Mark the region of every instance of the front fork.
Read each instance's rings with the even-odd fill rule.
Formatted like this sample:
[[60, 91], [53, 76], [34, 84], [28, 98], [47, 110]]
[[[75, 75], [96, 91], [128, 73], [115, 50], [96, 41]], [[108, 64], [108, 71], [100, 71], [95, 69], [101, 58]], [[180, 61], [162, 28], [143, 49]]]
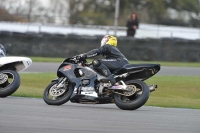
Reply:
[[61, 77], [63, 78], [58, 78], [54, 80], [52, 80], [52, 82], [57, 81], [58, 81], [56, 88], [58, 89], [64, 86], [64, 82], [68, 79], [65, 77]]

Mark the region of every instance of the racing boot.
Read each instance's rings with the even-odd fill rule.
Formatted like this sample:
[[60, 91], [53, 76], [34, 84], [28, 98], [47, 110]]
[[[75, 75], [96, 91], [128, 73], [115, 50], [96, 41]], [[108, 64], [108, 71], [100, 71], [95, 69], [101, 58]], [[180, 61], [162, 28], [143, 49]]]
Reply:
[[113, 75], [112, 74], [107, 77], [108, 81], [110, 81], [110, 82], [112, 86], [115, 85], [116, 81]]
[[112, 74], [108, 76], [107, 77], [104, 75], [106, 78], [105, 79], [101, 79], [101, 82], [106, 83], [111, 83], [111, 86], [115, 85], [116, 81], [113, 75]]

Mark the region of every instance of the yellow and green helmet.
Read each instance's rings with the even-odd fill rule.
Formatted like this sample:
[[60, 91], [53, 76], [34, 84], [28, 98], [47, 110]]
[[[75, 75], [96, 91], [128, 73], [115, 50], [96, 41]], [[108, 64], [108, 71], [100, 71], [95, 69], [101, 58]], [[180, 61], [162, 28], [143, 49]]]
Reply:
[[101, 46], [105, 45], [106, 44], [111, 45], [117, 47], [117, 37], [109, 35], [107, 35], [103, 37], [101, 41]]

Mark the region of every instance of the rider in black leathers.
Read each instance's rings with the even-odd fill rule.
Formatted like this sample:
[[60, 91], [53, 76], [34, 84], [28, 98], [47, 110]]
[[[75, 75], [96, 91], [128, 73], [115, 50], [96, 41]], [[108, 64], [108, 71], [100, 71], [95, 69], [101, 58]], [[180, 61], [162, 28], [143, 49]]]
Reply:
[[94, 68], [94, 69], [101, 73], [103, 76], [107, 77], [106, 81], [110, 81], [111, 85], [114, 85], [116, 81], [115, 80], [111, 72], [116, 70], [122, 67], [126, 64], [128, 64], [128, 61], [124, 55], [118, 50], [116, 46], [117, 46], [117, 38], [114, 36], [113, 36], [108, 35], [104, 36], [101, 42], [101, 47], [98, 49], [94, 49], [88, 52], [77, 56], [77, 58], [82, 59], [90, 58], [98, 55], [102, 55], [105, 56], [105, 59], [98, 60], [94, 60], [93, 59], [92, 64]]

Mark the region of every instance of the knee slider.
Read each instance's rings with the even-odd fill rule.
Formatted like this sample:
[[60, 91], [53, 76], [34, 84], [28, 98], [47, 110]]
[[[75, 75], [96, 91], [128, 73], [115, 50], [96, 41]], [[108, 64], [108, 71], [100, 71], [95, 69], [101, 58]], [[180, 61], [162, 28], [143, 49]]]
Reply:
[[98, 60], [93, 60], [92, 63], [94, 67], [99, 67], [101, 64], [102, 63]]

